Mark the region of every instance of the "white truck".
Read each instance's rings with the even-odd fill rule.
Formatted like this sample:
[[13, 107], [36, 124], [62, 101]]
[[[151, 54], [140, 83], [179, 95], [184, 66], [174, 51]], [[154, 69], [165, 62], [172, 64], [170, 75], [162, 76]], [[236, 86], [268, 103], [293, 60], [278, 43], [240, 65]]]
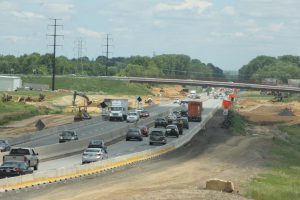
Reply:
[[128, 99], [112, 99], [110, 100], [109, 111], [109, 119], [110, 121], [115, 120], [123, 121], [127, 119], [128, 107]]
[[28, 165], [29, 166], [34, 168], [34, 170], [36, 170], [38, 169], [39, 161], [38, 153], [35, 152], [34, 149], [30, 148], [22, 148], [16, 147], [11, 149], [9, 154], [3, 156], [3, 162], [10, 161], [23, 161], [27, 163]]

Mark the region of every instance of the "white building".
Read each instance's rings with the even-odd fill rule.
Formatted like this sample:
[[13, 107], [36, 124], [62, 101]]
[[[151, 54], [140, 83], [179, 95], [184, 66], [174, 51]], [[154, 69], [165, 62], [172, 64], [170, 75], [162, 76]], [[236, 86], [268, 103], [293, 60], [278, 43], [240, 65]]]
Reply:
[[0, 91], [15, 91], [17, 89], [22, 87], [22, 81], [20, 77], [12, 76], [0, 76]]

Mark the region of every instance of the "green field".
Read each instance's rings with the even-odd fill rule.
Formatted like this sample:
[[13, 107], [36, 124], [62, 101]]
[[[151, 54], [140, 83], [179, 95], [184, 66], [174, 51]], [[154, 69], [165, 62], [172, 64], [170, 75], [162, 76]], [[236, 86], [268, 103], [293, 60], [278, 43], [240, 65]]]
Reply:
[[249, 187], [248, 197], [261, 200], [280, 200], [284, 199], [289, 200], [300, 200], [300, 124], [292, 126], [279, 126], [280, 130], [287, 133], [289, 137], [285, 140], [278, 138], [273, 138], [274, 146], [271, 150], [272, 154], [276, 159], [272, 165], [272, 171], [267, 174], [262, 174], [252, 180]]
[[[11, 121], [15, 121], [25, 119], [34, 116], [42, 114], [46, 114], [50, 112], [50, 111], [44, 108], [45, 109], [41, 109], [34, 107], [36, 106], [28, 105], [23, 103], [9, 102], [5, 102], [7, 103], [0, 102], [0, 125], [2, 125], [6, 124]], [[5, 113], [5, 115], [2, 114]]]
[[[56, 77], [56, 89], [60, 89], [73, 90], [84, 92], [97, 92], [105, 94], [118, 95], [147, 95], [151, 94], [150, 88], [147, 88], [145, 84], [130, 83], [126, 81], [111, 80], [103, 79], [96, 77], [88, 77], [90, 78], [82, 77]], [[47, 84], [51, 87], [51, 77], [40, 77], [24, 76], [22, 78], [23, 82], [28, 83], [34, 83]]]

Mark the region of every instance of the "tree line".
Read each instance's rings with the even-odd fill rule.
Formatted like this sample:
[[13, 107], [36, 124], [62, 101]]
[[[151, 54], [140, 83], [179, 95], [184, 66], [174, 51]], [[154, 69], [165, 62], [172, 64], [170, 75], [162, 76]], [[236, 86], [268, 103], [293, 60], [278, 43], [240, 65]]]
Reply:
[[[61, 75], [75, 74], [76, 75], [101, 76], [106, 75], [106, 68], [107, 66], [109, 76], [113, 76], [117, 75], [124, 76], [147, 77], [185, 78], [188, 79], [203, 79], [224, 78], [223, 70], [211, 63], [206, 64], [197, 59], [191, 59], [189, 56], [181, 54], [165, 54], [152, 57], [144, 56], [116, 57], [108, 59], [104, 56], [100, 56], [93, 60], [91, 60], [87, 57], [83, 57], [78, 59], [70, 59], [64, 56], [56, 57], [56, 74]], [[26, 54], [18, 57], [11, 55], [5, 55], [7, 56], [0, 55], [0, 74], [26, 74], [49, 75], [52, 73], [52, 54], [47, 54], [41, 55], [38, 53], [34, 53], [30, 54]]]
[[288, 79], [300, 79], [300, 56], [285, 55], [277, 57], [265, 56], [259, 56], [255, 58], [245, 65], [239, 70], [239, 79], [242, 80], [255, 81], [259, 82], [267, 78], [272, 78], [280, 80], [284, 83], [288, 83]]

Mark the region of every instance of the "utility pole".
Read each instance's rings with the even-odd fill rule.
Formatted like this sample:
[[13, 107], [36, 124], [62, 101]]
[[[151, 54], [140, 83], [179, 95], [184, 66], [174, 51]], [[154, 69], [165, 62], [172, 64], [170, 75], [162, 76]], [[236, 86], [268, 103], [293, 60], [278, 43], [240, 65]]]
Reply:
[[52, 91], [56, 90], [55, 89], [55, 80], [56, 64], [56, 47], [59, 46], [63, 46], [61, 45], [56, 44], [56, 39], [58, 38], [55, 38], [61, 36], [61, 37], [64, 35], [58, 35], [57, 32], [57, 27], [61, 27], [64, 25], [61, 25], [57, 24], [57, 21], [62, 19], [56, 19], [58, 18], [51, 19], [50, 17], [50, 20], [53, 20], [54, 24], [51, 24], [47, 26], [52, 26], [54, 29], [54, 33], [52, 34], [47, 34], [47, 36], [53, 37], [53, 45], [47, 45], [49, 46], [53, 46], [53, 54], [52, 71]]
[[109, 47], [113, 46], [108, 43], [113, 39], [109, 36], [111, 36], [111, 34], [106, 34], [106, 44], [104, 45], [105, 49], [106, 59], [106, 68], [105, 72], [107, 77], [108, 75], [108, 68], [109, 54], [113, 53], [111, 52], [109, 52]]

